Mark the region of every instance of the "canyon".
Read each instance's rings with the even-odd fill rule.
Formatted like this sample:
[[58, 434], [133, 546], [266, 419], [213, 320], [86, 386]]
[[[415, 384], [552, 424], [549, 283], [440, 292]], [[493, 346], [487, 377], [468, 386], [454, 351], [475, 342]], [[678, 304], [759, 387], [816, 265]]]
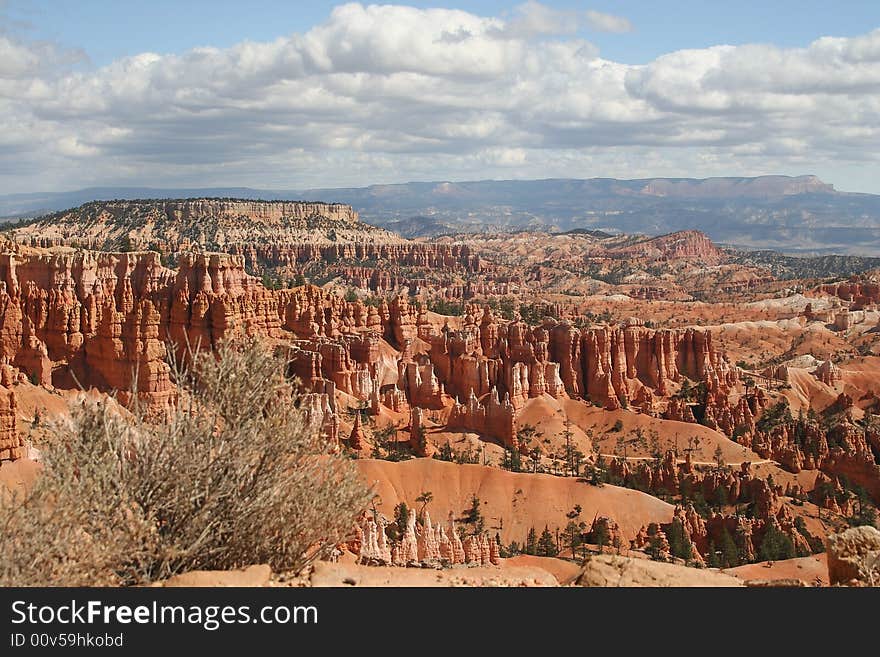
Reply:
[[[378, 509], [366, 513], [341, 550], [361, 564], [495, 567], [527, 549], [529, 530], [555, 535], [556, 553], [571, 518], [583, 518], [576, 546], [596, 543], [660, 559], [716, 567], [716, 548], [733, 541], [739, 565], [777, 553], [800, 558], [822, 551], [827, 537], [880, 502], [880, 282], [876, 271], [829, 283], [815, 278], [783, 280], [757, 265], [743, 265], [697, 230], [658, 237], [531, 233], [456, 235], [410, 240], [362, 222], [352, 207], [333, 204], [214, 199], [94, 202], [6, 229], [0, 243], [0, 462], [29, 461], [39, 452], [38, 414], [47, 399], [86, 389], [161, 422], [179, 401], [171, 364], [186, 360], [190, 349], [213, 349], [226, 340], [255, 336], [285, 358], [287, 377], [298, 387], [308, 422], [331, 452], [350, 454], [383, 494]], [[392, 520], [400, 503], [414, 509], [424, 491], [433, 493], [429, 511]], [[473, 497], [487, 525], [463, 519]]]

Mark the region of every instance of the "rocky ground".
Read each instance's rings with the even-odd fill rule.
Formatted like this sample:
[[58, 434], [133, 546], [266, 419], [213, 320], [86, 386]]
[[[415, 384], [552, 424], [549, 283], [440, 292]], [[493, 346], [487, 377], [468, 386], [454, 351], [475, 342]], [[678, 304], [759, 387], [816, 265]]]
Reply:
[[839, 585], [876, 585], [880, 551], [880, 532], [860, 527], [834, 537], [829, 543], [832, 556], [830, 567], [824, 555], [770, 562], [757, 563], [725, 570], [689, 568], [678, 564], [658, 562], [644, 557], [612, 554], [594, 554], [581, 561], [523, 555], [504, 560], [496, 567], [404, 568], [356, 565], [351, 554], [336, 562], [319, 561], [296, 576], [274, 575], [268, 566], [259, 565], [236, 571], [200, 571], [183, 574], [155, 584], [168, 587], [213, 586], [259, 587], [270, 586], [321, 587], [436, 587], [465, 586], [544, 587], [567, 586], [602, 587], [795, 587]]

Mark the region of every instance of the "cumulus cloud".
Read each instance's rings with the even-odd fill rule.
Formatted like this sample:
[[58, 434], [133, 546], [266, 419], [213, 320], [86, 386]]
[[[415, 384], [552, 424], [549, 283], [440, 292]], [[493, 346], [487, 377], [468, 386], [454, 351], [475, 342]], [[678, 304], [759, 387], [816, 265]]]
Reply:
[[87, 59], [84, 52], [78, 49], [63, 49], [51, 43], [41, 42], [23, 43], [0, 33], [0, 80], [34, 79], [39, 76], [49, 75], [59, 69], [83, 62]]
[[641, 66], [609, 61], [574, 29], [586, 18], [593, 29], [622, 31], [629, 22], [605, 15], [569, 14], [528, 1], [506, 17], [485, 17], [457, 10], [352, 4], [337, 6], [326, 20], [306, 32], [266, 42], [243, 42], [228, 48], [203, 47], [176, 54], [141, 53], [92, 70], [70, 65], [77, 55], [46, 44], [25, 43], [0, 35], [0, 193], [98, 184], [191, 185], [247, 185], [288, 189], [418, 179], [497, 177], [703, 175], [761, 172], [823, 172], [823, 166], [877, 166], [880, 138], [880, 29], [855, 38], [822, 38], [800, 49], [765, 45], [722, 46], [669, 53]]

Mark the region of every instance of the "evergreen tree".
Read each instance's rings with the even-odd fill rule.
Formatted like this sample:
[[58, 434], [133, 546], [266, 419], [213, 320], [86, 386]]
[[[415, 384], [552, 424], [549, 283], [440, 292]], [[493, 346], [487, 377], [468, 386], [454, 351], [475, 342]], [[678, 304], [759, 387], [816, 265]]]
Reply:
[[466, 513], [466, 522], [472, 525], [472, 532], [474, 535], [478, 535], [482, 533], [484, 528], [484, 519], [483, 519], [480, 506], [482, 501], [475, 495], [472, 495], [471, 506]]
[[558, 552], [555, 540], [548, 527], [546, 525], [538, 541], [537, 548], [537, 555], [542, 556], [555, 557]]
[[517, 430], [517, 441], [521, 449], [529, 452], [533, 442], [538, 434], [534, 425], [526, 424]]
[[516, 449], [505, 449], [504, 455], [502, 459], [501, 467], [512, 472], [522, 472], [522, 464], [520, 452]]
[[398, 540], [402, 537], [406, 530], [410, 512], [405, 502], [401, 502], [394, 508], [394, 523], [388, 526], [390, 530], [390, 539]]
[[578, 523], [573, 520], [570, 520], [565, 527], [563, 534], [564, 546], [571, 549], [572, 558], [576, 558], [576, 552], [583, 542], [582, 537], [583, 523]]
[[650, 536], [648, 550], [650, 555], [653, 560], [661, 560], [661, 554], [662, 542], [659, 533]]
[[855, 489], [858, 501], [858, 507], [855, 514], [846, 520], [853, 526], [860, 526], [864, 525], [871, 526], [876, 526], [877, 518], [877, 509], [873, 505], [869, 494], [865, 488], [861, 486], [856, 486]]
[[566, 514], [568, 521], [563, 534], [566, 546], [571, 548], [572, 552], [572, 558], [576, 557], [576, 551], [578, 547], [583, 544], [583, 531], [585, 528], [585, 523], [579, 520], [583, 508], [578, 504], [573, 507], [573, 509]]
[[455, 453], [449, 441], [447, 441], [440, 449], [437, 458], [442, 461], [453, 462], [455, 459]]
[[530, 555], [536, 555], [538, 551], [538, 539], [536, 531], [534, 527], [531, 527], [528, 532], [526, 541], [524, 549], [524, 553]]
[[420, 503], [422, 505], [419, 511], [418, 516], [419, 520], [424, 520], [424, 513], [427, 506], [433, 499], [433, 495], [431, 491], [426, 491], [421, 493], [419, 497], [416, 498], [416, 502]]
[[532, 462], [532, 472], [537, 474], [539, 466], [541, 455], [541, 450], [539, 446], [534, 446], [530, 451], [529, 455], [530, 455]]
[[591, 539], [594, 544], [598, 545], [601, 551], [608, 543], [610, 538], [607, 525], [604, 521], [595, 525], [591, 533]]
[[790, 538], [777, 527], [773, 524], [768, 524], [767, 528], [758, 552], [758, 557], [760, 561], [771, 561], [788, 559], [796, 557], [794, 545]]
[[590, 483], [597, 486], [602, 486], [606, 483], [608, 483], [609, 477], [607, 469], [607, 463], [605, 457], [600, 454], [596, 457], [594, 466], [592, 466]]
[[740, 565], [739, 551], [735, 542], [725, 526], [722, 533], [720, 549], [721, 551], [721, 567], [730, 568]]
[[712, 568], [721, 568], [721, 561], [718, 554], [717, 555], [716, 548], [714, 542], [710, 542], [708, 548], [708, 566]]
[[728, 497], [726, 488], [722, 485], [717, 488], [714, 497], [715, 505], [720, 509], [728, 504]]
[[689, 537], [680, 519], [674, 518], [667, 533], [670, 546], [670, 550], [673, 556], [689, 561], [693, 556], [693, 546]]

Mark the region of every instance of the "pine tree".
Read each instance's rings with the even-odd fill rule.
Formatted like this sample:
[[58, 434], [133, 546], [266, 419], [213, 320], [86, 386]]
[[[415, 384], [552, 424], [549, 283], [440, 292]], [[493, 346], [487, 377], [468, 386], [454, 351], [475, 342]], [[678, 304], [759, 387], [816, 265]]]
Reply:
[[854, 515], [846, 519], [853, 526], [860, 526], [864, 525], [871, 526], [875, 526], [877, 521], [877, 509], [873, 506], [871, 498], [869, 494], [865, 488], [861, 486], [856, 486], [855, 491], [858, 503], [858, 507]]
[[673, 556], [689, 561], [693, 556], [693, 546], [689, 537], [680, 519], [674, 517], [668, 532], [668, 539], [670, 546], [670, 550]]
[[725, 506], [728, 502], [727, 489], [722, 485], [717, 488], [714, 497], [715, 505], [720, 509]]
[[522, 472], [522, 464], [520, 452], [516, 449], [505, 449], [504, 455], [502, 459], [501, 467], [512, 472]]
[[424, 513], [427, 506], [433, 499], [433, 495], [431, 491], [426, 491], [421, 493], [419, 497], [416, 498], [416, 502], [420, 503], [422, 505], [419, 511], [418, 516], [418, 520], [423, 521], [424, 517]]
[[648, 549], [650, 555], [653, 560], [661, 560], [661, 548], [663, 547], [661, 539], [659, 533], [658, 533], [651, 536], [650, 535]]
[[737, 546], [726, 527], [724, 527], [721, 539], [721, 567], [730, 568], [740, 565], [739, 552]]
[[443, 445], [441, 447], [437, 458], [442, 461], [453, 462], [455, 459], [455, 453], [449, 441], [448, 441]]
[[708, 548], [708, 566], [712, 568], [721, 568], [721, 561], [716, 551], [715, 543], [710, 541]]
[[758, 558], [762, 561], [771, 561], [788, 559], [796, 557], [794, 545], [790, 538], [773, 524], [768, 524], [767, 528], [758, 552]]
[[394, 534], [390, 537], [398, 541], [406, 531], [410, 512], [405, 502], [401, 502], [394, 508], [394, 517], [395, 519], [393, 524], [395, 528]]
[[582, 532], [584, 523], [578, 523], [571, 519], [566, 526], [563, 533], [564, 546], [570, 548], [572, 553], [572, 558], [576, 558], [576, 552], [583, 542], [582, 537]]
[[546, 525], [538, 541], [537, 551], [537, 555], [540, 556], [555, 557], [558, 552], [555, 540], [548, 527]]
[[476, 495], [472, 495], [471, 506], [466, 513], [466, 522], [473, 525], [472, 531], [473, 535], [478, 535], [482, 533], [484, 528], [484, 519], [483, 519], [480, 507], [481, 501]]
[[524, 553], [530, 555], [536, 555], [538, 550], [538, 539], [536, 531], [534, 527], [531, 527], [528, 532], [526, 541], [524, 549]]
[[591, 533], [591, 538], [592, 542], [599, 546], [601, 552], [606, 544], [608, 544], [610, 538], [607, 525], [605, 522], [601, 522], [594, 525], [594, 527]]

